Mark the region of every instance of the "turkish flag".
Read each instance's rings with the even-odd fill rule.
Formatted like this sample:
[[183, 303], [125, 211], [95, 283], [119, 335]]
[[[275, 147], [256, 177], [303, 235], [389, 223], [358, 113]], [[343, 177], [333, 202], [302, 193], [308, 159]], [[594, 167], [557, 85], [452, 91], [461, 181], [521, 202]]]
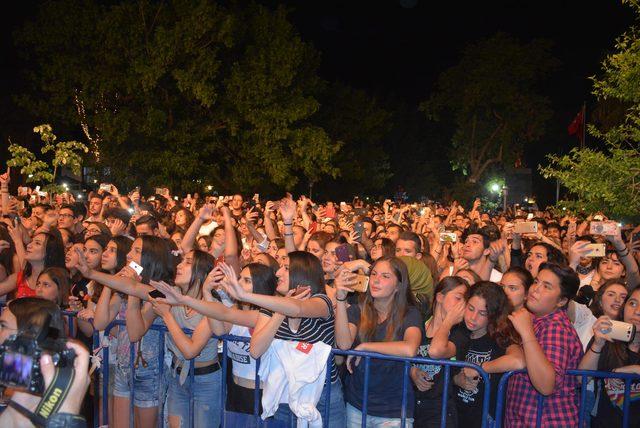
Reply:
[[570, 124], [568, 127], [568, 135], [577, 135], [581, 140], [583, 133], [584, 119], [583, 110], [581, 110]]

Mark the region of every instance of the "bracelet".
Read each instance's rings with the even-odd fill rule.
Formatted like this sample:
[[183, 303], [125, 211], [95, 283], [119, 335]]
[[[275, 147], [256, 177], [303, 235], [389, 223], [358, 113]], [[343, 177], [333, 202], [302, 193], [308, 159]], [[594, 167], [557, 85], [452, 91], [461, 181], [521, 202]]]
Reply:
[[593, 346], [592, 344], [589, 348], [589, 352], [590, 351], [595, 354], [601, 354], [602, 352], [602, 350], [598, 351], [596, 351], [591, 347]]
[[337, 301], [342, 302], [346, 301], [347, 299], [347, 297], [346, 297], [343, 299], [341, 299], [337, 298], [337, 295], [336, 298]]
[[292, 236], [295, 234], [291, 233], [284, 233], [284, 236]]
[[[620, 250], [616, 249], [616, 253], [617, 253], [619, 257], [623, 257], [627, 256], [630, 252], [629, 248], [625, 246], [622, 250]], [[625, 249], [626, 251], [623, 255], [622, 253]]]
[[294, 224], [292, 223], [283, 223], [285, 227], [286, 226], [291, 226]]

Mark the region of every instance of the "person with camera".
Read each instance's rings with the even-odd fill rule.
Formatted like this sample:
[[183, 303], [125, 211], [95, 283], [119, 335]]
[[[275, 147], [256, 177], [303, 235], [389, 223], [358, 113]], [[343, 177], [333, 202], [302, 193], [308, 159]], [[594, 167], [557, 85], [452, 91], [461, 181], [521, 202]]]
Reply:
[[[621, 340], [616, 340], [611, 337], [615, 335], [614, 329], [628, 327], [623, 324], [611, 319], [606, 315], [601, 316], [593, 326], [594, 335], [579, 365], [579, 369], [588, 370], [610, 371], [621, 373], [631, 373], [640, 375], [640, 324], [640, 289], [636, 289], [628, 296], [623, 309], [623, 322], [635, 326], [634, 335], [628, 343]], [[600, 383], [599, 398], [595, 416], [592, 419], [591, 426], [595, 428], [615, 426], [622, 426], [625, 381], [618, 379], [609, 378]], [[640, 389], [640, 378], [630, 382], [630, 414], [629, 426], [640, 426], [640, 404], [637, 400]]]
[[[2, 345], [0, 349], [0, 383], [14, 391], [7, 409], [0, 416], [0, 427], [66, 427], [77, 428], [86, 427], [86, 421], [79, 413], [85, 395], [90, 382], [88, 374], [89, 353], [80, 343], [64, 340], [64, 328], [60, 309], [55, 303], [40, 298], [30, 297], [11, 301], [0, 319]], [[40, 354], [38, 365], [32, 363], [33, 358]]]

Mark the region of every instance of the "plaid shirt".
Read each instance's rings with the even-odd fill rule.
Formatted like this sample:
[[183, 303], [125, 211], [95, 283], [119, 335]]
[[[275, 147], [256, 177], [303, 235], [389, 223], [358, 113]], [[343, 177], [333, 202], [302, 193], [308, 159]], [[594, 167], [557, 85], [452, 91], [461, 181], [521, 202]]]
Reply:
[[[553, 393], [545, 398], [542, 410], [541, 427], [577, 427], [579, 422], [578, 411], [579, 394], [577, 394], [578, 382], [574, 376], [565, 376], [565, 371], [577, 367], [583, 355], [583, 350], [580, 340], [567, 315], [566, 310], [558, 310], [546, 316], [535, 318], [533, 322], [535, 335], [546, 357], [553, 366], [555, 373], [555, 387]], [[514, 375], [509, 381], [506, 402], [505, 427], [535, 427], [536, 423], [538, 394], [531, 382], [527, 373]]]

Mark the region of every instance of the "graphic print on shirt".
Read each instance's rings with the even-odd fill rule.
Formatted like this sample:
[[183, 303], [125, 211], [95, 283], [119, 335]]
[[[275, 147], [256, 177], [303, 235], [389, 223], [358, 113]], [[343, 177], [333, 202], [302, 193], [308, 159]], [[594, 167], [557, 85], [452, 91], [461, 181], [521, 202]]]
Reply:
[[[250, 343], [242, 341], [233, 341], [229, 343], [227, 352], [229, 357], [234, 361], [241, 364], [250, 364], [250, 354], [249, 356], [250, 348]], [[244, 353], [239, 353], [240, 350]]]
[[[471, 363], [475, 364], [480, 366], [483, 363], [491, 360], [492, 350], [488, 351], [468, 351], [466, 355], [465, 361]], [[479, 390], [479, 385], [471, 391], [469, 391], [459, 388], [457, 393], [458, 397], [462, 402], [467, 403], [471, 403], [475, 402], [476, 396]]]
[[[415, 366], [419, 369], [427, 373], [429, 380], [433, 380], [436, 375], [442, 370], [442, 365], [417, 364]], [[426, 345], [420, 345], [418, 349], [418, 354], [417, 352], [418, 357], [430, 358], [429, 353], [430, 343]]]
[[[622, 409], [624, 404], [624, 396], [625, 384], [624, 380], [620, 379], [607, 378], [605, 381], [605, 389], [610, 400], [613, 404]], [[640, 382], [630, 383], [630, 402], [633, 403], [640, 400]]]

